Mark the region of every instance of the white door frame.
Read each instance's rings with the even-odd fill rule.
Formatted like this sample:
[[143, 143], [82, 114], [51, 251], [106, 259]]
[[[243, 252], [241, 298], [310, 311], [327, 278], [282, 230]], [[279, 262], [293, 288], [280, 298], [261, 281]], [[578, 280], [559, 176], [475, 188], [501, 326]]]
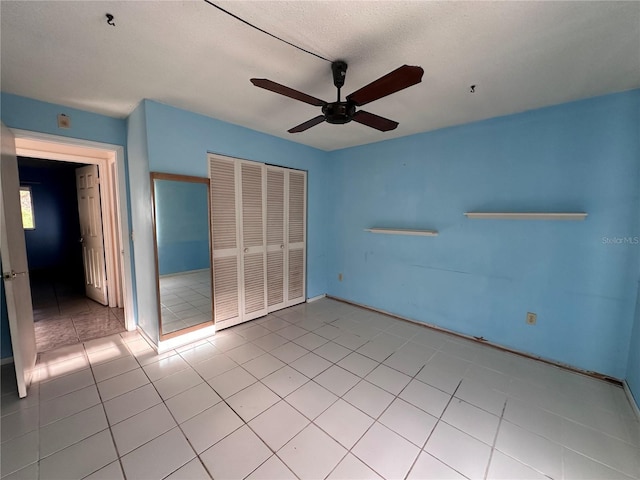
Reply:
[[[10, 128], [15, 137], [17, 155], [45, 159], [98, 165], [100, 176], [106, 179], [108, 187], [100, 190], [105, 197], [102, 207], [103, 211], [103, 225], [110, 234], [105, 234], [105, 249], [113, 253], [115, 249], [114, 240], [119, 240], [120, 254], [120, 261], [115, 260], [113, 255], [106, 255], [106, 260], [111, 292], [122, 292], [124, 299], [113, 298], [115, 304], [124, 305], [125, 317], [125, 328], [130, 331], [137, 328], [133, 306], [132, 275], [128, 205], [129, 201], [127, 194], [124, 153], [123, 146], [43, 133]], [[117, 205], [117, 212], [112, 212], [111, 205]], [[114, 282], [122, 282], [121, 288]], [[112, 174], [115, 169], [115, 179]], [[115, 192], [115, 198], [111, 197]]]

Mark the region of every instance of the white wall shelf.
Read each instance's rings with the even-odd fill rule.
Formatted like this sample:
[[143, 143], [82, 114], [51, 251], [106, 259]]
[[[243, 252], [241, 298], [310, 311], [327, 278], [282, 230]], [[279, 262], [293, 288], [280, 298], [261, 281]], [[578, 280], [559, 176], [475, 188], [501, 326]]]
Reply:
[[583, 212], [575, 213], [545, 213], [541, 212], [537, 213], [509, 212], [502, 213], [498, 212], [467, 212], [463, 214], [470, 219], [489, 219], [512, 220], [549, 220], [572, 221], [584, 221], [588, 214]]
[[421, 236], [437, 236], [439, 231], [431, 230], [425, 230], [403, 229], [399, 229], [379, 228], [375, 227], [366, 229], [364, 230], [371, 233], [382, 234], [400, 235]]

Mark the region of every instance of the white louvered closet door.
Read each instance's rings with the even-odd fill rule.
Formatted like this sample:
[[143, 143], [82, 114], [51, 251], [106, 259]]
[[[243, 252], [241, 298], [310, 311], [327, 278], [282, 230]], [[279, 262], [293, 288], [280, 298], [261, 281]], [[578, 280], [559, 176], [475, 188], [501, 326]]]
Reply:
[[240, 274], [241, 276], [238, 233], [237, 186], [237, 166], [235, 160], [222, 159], [209, 154], [209, 171], [211, 190], [212, 239], [213, 247], [214, 316], [217, 329], [234, 325], [242, 321], [241, 309]]
[[305, 247], [306, 241], [306, 171], [288, 170], [286, 179], [287, 205], [287, 249], [286, 269], [287, 285], [286, 306], [294, 305], [305, 301], [306, 267], [306, 251]]
[[266, 210], [265, 205], [266, 167], [262, 164], [240, 161], [241, 181], [241, 214], [242, 222], [241, 231], [243, 290], [243, 321], [250, 320], [267, 314], [266, 249]]
[[267, 190], [266, 195], [267, 217], [267, 299], [269, 312], [281, 309], [286, 306], [286, 295], [287, 279], [285, 274], [286, 270], [285, 264], [287, 251], [286, 246], [286, 236], [285, 185], [286, 170], [278, 167], [267, 166]]

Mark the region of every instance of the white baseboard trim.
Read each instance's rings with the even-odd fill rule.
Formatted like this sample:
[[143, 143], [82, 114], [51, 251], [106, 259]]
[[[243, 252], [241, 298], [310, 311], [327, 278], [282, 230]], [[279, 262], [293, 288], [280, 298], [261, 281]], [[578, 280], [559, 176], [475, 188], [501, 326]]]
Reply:
[[640, 397], [638, 400], [635, 399], [633, 394], [630, 389], [626, 380], [623, 380], [623, 387], [628, 400], [639, 422], [640, 420], [640, 404], [635, 402], [640, 401]]
[[306, 302], [309, 303], [319, 300], [326, 297], [328, 295], [324, 294], [323, 294], [313, 297], [307, 299]]
[[9, 364], [14, 362], [13, 356], [9, 357], [6, 357], [1, 359], [0, 361], [0, 365], [2, 365]]
[[140, 326], [137, 326], [137, 331], [158, 354], [158, 346], [144, 331]]
[[216, 324], [200, 328], [191, 332], [180, 335], [167, 340], [162, 340], [158, 342], [157, 349], [157, 353], [160, 354], [173, 349], [187, 345], [212, 336], [215, 334], [216, 330]]

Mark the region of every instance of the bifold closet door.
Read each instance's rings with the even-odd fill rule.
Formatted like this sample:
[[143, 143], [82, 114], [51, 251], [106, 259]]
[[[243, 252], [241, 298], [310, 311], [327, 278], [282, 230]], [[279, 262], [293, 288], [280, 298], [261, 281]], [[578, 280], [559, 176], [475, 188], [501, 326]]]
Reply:
[[305, 301], [306, 265], [306, 172], [293, 170], [288, 170], [287, 187], [287, 249], [286, 272], [287, 283], [286, 306], [294, 305]]
[[266, 255], [266, 211], [264, 197], [266, 182], [265, 173], [266, 169], [265, 165], [252, 162], [240, 162], [241, 180], [241, 212], [242, 216], [241, 227], [242, 264], [243, 304], [243, 321], [250, 320], [267, 314]]
[[241, 311], [240, 307], [241, 303], [240, 280], [241, 276], [240, 263], [238, 229], [239, 219], [237, 205], [237, 168], [236, 161], [209, 156], [209, 171], [211, 190], [211, 215], [213, 254], [213, 266], [214, 316], [217, 328], [222, 328], [233, 325], [242, 321]]
[[266, 205], [267, 209], [267, 300], [269, 312], [286, 307], [286, 284], [285, 265], [286, 255], [285, 202], [285, 182], [286, 170], [282, 168], [267, 166], [267, 175]]
[[224, 328], [265, 315], [270, 312], [305, 301], [306, 189], [306, 172], [271, 166], [253, 162], [221, 157], [211, 154], [209, 158], [211, 187], [212, 238], [213, 242], [214, 315], [217, 329]]

